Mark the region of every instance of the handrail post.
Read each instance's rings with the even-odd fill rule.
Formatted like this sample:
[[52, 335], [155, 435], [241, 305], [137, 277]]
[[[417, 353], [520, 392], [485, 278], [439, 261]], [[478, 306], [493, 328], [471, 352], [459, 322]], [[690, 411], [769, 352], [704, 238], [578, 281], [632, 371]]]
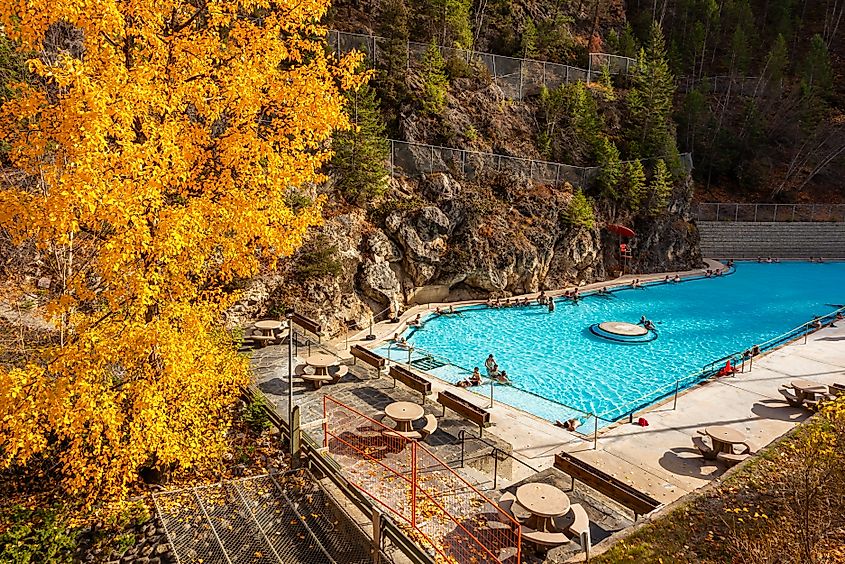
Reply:
[[494, 398], [493, 400], [494, 390], [494, 382], [491, 378], [490, 383], [490, 397], [489, 395], [490, 403], [488, 407], [488, 408], [492, 408], [494, 404]]
[[594, 416], [594, 435], [593, 440], [594, 444], [593, 446], [593, 450], [597, 450], [597, 436], [598, 418], [596, 415], [592, 415]]
[[676, 410], [677, 404], [678, 395], [679, 387], [679, 379], [676, 379], [676, 383], [675, 387], [674, 398], [673, 410]]
[[494, 464], [493, 490], [497, 489], [498, 471], [498, 463], [499, 459], [498, 454], [498, 448], [495, 446], [493, 450]]
[[409, 368], [411, 367], [412, 353], [414, 349], [413, 347], [409, 346], [408, 349], [408, 362], [407, 364]]
[[465, 460], [465, 430], [461, 429], [458, 434], [461, 444], [460, 467], [463, 468]]

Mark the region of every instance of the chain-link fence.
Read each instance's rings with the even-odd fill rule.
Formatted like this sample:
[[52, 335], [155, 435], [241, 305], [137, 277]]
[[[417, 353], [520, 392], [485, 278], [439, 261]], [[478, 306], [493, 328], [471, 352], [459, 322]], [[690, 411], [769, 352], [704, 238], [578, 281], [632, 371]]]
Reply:
[[845, 204], [770, 204], [748, 203], [700, 203], [695, 207], [697, 221], [757, 222], [845, 222]]
[[178, 563], [275, 564], [362, 564], [375, 562], [375, 553], [382, 562], [391, 562], [383, 552], [375, 552], [371, 541], [350, 516], [334, 500], [306, 470], [279, 474], [270, 474], [222, 482], [212, 485], [154, 494], [154, 501]]
[[[481, 64], [488, 72], [491, 79], [500, 89], [504, 98], [518, 100], [538, 93], [543, 86], [552, 89], [566, 83], [587, 82], [590, 75], [590, 70], [574, 66], [537, 60], [503, 56], [476, 51], [439, 46], [439, 50], [446, 60], [452, 59]], [[386, 60], [385, 56], [388, 40], [378, 36], [331, 30], [328, 36], [328, 44], [338, 55], [355, 50], [365, 53], [370, 64], [375, 67], [381, 66]], [[593, 78], [597, 77], [602, 66], [606, 65], [611, 74], [621, 74], [629, 72], [636, 63], [635, 59], [600, 53], [590, 54], [590, 61], [597, 61], [593, 68]], [[419, 66], [429, 45], [425, 43], [409, 42], [406, 49], [406, 64], [408, 68]]]
[[633, 58], [623, 56], [604, 53], [593, 52], [589, 54], [589, 68], [593, 81], [597, 78], [604, 67], [612, 75], [626, 75], [631, 73], [636, 65], [637, 60]]
[[[600, 171], [600, 167], [582, 167], [560, 163], [438, 146], [390, 140], [390, 171], [392, 176], [410, 178], [435, 173], [446, 173], [471, 180], [493, 174], [505, 173], [527, 177], [538, 184], [555, 185], [567, 182], [576, 187], [586, 188], [591, 185]], [[680, 155], [680, 165], [684, 173], [689, 173], [692, 169], [692, 156], [689, 152]], [[651, 162], [663, 157], [652, 157], [641, 162]]]
[[340, 466], [346, 479], [403, 521], [411, 530], [410, 534], [448, 560], [457, 562], [498, 563], [506, 561], [520, 562], [521, 535], [518, 523], [421, 444], [343, 404], [331, 397], [324, 396], [324, 420], [325, 448]]

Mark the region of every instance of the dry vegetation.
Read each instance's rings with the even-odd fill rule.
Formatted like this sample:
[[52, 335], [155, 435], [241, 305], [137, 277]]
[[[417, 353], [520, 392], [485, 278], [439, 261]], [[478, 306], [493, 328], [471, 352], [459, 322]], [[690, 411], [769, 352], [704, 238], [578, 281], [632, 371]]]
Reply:
[[845, 410], [845, 400], [839, 400], [791, 435], [771, 447], [722, 482], [620, 541], [593, 561], [600, 564], [662, 562], [707, 563], [741, 562], [757, 564], [784, 563], [826, 563], [845, 562]]

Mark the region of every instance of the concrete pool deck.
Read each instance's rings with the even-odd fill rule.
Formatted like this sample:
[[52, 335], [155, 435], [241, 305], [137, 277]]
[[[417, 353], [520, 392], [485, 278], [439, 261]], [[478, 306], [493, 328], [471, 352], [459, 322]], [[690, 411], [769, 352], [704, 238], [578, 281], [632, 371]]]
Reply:
[[[585, 434], [571, 433], [529, 413], [498, 402], [487, 410], [491, 412], [492, 433], [513, 446], [513, 455], [539, 472], [552, 466], [555, 453], [566, 451], [665, 503], [669, 503], [698, 488], [725, 472], [726, 467], [720, 463], [702, 460], [691, 440], [699, 431], [710, 425], [726, 425], [743, 432], [756, 449], [763, 447], [787, 432], [810, 415], [808, 411], [787, 406], [777, 388], [799, 378], [826, 384], [845, 381], [845, 321], [838, 326], [823, 329], [808, 337], [806, 345], [802, 339], [754, 359], [753, 370], [691, 388], [678, 396], [678, 409], [672, 410], [672, 400], [645, 409], [634, 417], [645, 417], [650, 424], [645, 428], [624, 421], [598, 431], [597, 449], [593, 449], [592, 422], [580, 428]], [[373, 327], [376, 340], [364, 340], [367, 330], [349, 339], [349, 344], [373, 345], [397, 332], [419, 313], [431, 312], [434, 307], [450, 304], [433, 304], [411, 308], [401, 316], [399, 323], [381, 322]], [[481, 395], [487, 387], [474, 394], [427, 374], [435, 393], [447, 389], [481, 406], [490, 405]], [[661, 273], [653, 275], [631, 276], [579, 287], [584, 290], [623, 285], [638, 277], [643, 282], [661, 280], [676, 273]], [[510, 482], [520, 480], [532, 474], [534, 470], [515, 464]], [[702, 275], [704, 269], [677, 273], [683, 276]], [[723, 264], [708, 260], [707, 268], [722, 268]], [[453, 303], [454, 306], [483, 303], [474, 301]], [[547, 293], [558, 296], [566, 289]]]

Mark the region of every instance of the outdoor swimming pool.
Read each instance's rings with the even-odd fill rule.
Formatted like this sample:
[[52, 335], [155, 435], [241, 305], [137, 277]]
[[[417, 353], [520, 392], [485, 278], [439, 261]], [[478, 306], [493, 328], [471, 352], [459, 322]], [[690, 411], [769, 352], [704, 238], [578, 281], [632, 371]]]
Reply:
[[[564, 419], [584, 413], [599, 414], [599, 428], [638, 408], [674, 392], [675, 382], [680, 378], [682, 390], [699, 379], [690, 375], [716, 360], [772, 339], [817, 316], [828, 314], [845, 302], [845, 263], [785, 263], [775, 264], [737, 263], [736, 273], [726, 276], [615, 291], [610, 298], [588, 294], [576, 305], [558, 298], [556, 311], [550, 315], [544, 305], [498, 309], [476, 306], [460, 310], [460, 315], [430, 316], [421, 328], [404, 333], [413, 348], [412, 359], [417, 367], [452, 383], [467, 377], [467, 371], [477, 365], [485, 375], [484, 362], [488, 353], [493, 353], [500, 367], [506, 369], [514, 386], [494, 386], [494, 398], [549, 420]], [[637, 322], [643, 314], [656, 323], [659, 338], [648, 343], [632, 345], [606, 341], [589, 333], [590, 325], [606, 321]], [[395, 360], [408, 361], [408, 351], [386, 344], [376, 351]], [[472, 389], [479, 394], [489, 394], [489, 385]]]

